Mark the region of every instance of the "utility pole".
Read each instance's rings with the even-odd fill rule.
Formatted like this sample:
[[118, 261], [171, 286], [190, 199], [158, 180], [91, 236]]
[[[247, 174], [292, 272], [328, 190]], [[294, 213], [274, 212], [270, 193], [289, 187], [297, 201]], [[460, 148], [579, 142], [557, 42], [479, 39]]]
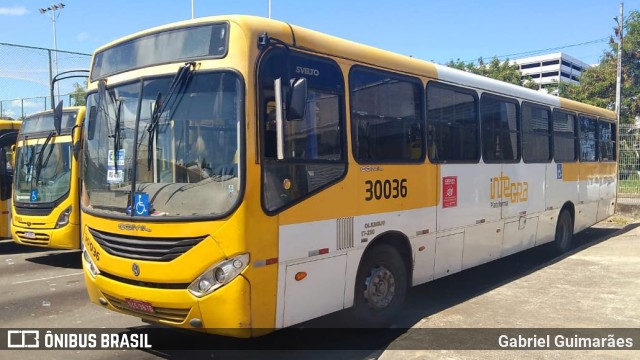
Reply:
[[[619, 16], [614, 18], [617, 22], [616, 34], [618, 42], [617, 61], [616, 99], [616, 119], [617, 123], [616, 130], [616, 139], [620, 139], [620, 130], [621, 98], [622, 70], [622, 58], [623, 36], [623, 3], [621, 0], [620, 5]], [[617, 209], [618, 200], [618, 196], [620, 188], [620, 180], [616, 178], [616, 200], [615, 209]], [[616, 154], [620, 155], [620, 141], [616, 141]], [[620, 159], [616, 163], [616, 174], [619, 174], [620, 168]]]
[[614, 18], [617, 22], [617, 26], [616, 31], [618, 51], [617, 52], [617, 69], [616, 92], [616, 115], [618, 123], [620, 125], [621, 103], [621, 96], [622, 74], [622, 58], [623, 36], [623, 2], [620, 2], [620, 7], [619, 16]]

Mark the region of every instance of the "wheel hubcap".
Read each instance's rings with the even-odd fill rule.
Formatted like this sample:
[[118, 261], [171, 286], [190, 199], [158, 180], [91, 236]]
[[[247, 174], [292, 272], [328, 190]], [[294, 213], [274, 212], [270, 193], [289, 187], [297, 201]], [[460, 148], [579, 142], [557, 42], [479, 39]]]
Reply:
[[378, 266], [373, 268], [369, 275], [365, 281], [365, 287], [364, 296], [371, 308], [375, 310], [385, 309], [390, 304], [394, 297], [395, 293], [395, 280], [393, 274], [388, 269], [383, 266]]

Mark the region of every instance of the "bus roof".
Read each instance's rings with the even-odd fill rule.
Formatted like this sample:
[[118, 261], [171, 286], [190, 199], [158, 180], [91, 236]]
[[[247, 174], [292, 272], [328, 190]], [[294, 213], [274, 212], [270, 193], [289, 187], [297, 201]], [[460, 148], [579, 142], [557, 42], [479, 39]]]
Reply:
[[[79, 111], [86, 108], [84, 107], [86, 106], [71, 106], [69, 107], [64, 107], [62, 110], [65, 112], [75, 111]], [[51, 113], [54, 111], [50, 109], [46, 110], [35, 113], [25, 117], [25, 119], [27, 119], [33, 117]]]
[[13, 119], [1, 118], [0, 121], [0, 129], [4, 130], [9, 129], [13, 129], [17, 130], [20, 129], [20, 128], [22, 121]]
[[[44, 134], [53, 130], [54, 130], [53, 117], [53, 110], [47, 110], [32, 114], [26, 117], [19, 128], [21, 134], [30, 134], [30, 136], [34, 134], [40, 133]], [[72, 128], [84, 119], [86, 108], [85, 106], [73, 106], [71, 107], [66, 107], [62, 109], [63, 116], [62, 121], [62, 133], [70, 132]], [[64, 117], [64, 114], [72, 114], [75, 113], [76, 115]]]
[[118, 39], [96, 49], [95, 54], [113, 46], [145, 35], [170, 29], [224, 21], [237, 24], [244, 31], [248, 44], [256, 43], [258, 35], [266, 32], [269, 36], [277, 38], [295, 48], [328, 55], [359, 63], [413, 75], [420, 76], [484, 90], [516, 97], [553, 106], [561, 106], [579, 112], [585, 112], [613, 120], [617, 117], [615, 112], [575, 101], [562, 98], [523, 87], [441, 65], [384, 50], [319, 32], [277, 20], [247, 15], [225, 15], [200, 18], [172, 23], [144, 30]]

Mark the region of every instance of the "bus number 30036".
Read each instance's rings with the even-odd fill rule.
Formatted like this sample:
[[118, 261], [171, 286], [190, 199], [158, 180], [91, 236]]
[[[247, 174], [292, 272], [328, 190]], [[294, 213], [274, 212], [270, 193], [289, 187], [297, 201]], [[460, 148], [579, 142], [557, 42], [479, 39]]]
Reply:
[[406, 183], [407, 183], [407, 179], [388, 179], [386, 180], [374, 180], [376, 181], [369, 180], [365, 181], [366, 191], [365, 201], [370, 201], [374, 199], [378, 200], [403, 197], [402, 198], [407, 196], [408, 191]]

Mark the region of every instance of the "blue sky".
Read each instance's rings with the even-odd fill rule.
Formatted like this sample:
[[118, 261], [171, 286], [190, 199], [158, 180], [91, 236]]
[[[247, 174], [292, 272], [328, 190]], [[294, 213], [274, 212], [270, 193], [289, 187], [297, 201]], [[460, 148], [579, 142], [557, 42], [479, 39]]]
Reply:
[[[608, 37], [612, 35], [615, 22], [611, 19], [619, 13], [619, 0], [391, 0], [272, 0], [272, 18], [421, 59], [444, 63], [450, 60], [474, 61], [481, 56], [487, 59], [497, 56], [512, 59], [525, 56], [519, 54], [535, 51], [539, 54], [562, 51], [587, 63], [597, 63], [602, 54], [608, 47]], [[126, 0], [93, 1], [61, 0], [66, 5], [57, 18], [57, 49], [89, 54], [99, 46], [125, 35], [154, 26], [191, 18], [191, 0]], [[52, 22], [48, 14], [39, 14], [38, 9], [55, 3], [42, 0], [0, 0], [0, 42], [48, 48], [53, 48]], [[268, 0], [193, 0], [196, 17], [225, 14], [249, 14], [268, 17]], [[640, 8], [640, 0], [627, 0], [625, 4], [625, 14]], [[7, 84], [0, 71], [0, 100], [8, 96], [2, 90]], [[1, 61], [6, 61], [7, 54], [0, 53]]]

